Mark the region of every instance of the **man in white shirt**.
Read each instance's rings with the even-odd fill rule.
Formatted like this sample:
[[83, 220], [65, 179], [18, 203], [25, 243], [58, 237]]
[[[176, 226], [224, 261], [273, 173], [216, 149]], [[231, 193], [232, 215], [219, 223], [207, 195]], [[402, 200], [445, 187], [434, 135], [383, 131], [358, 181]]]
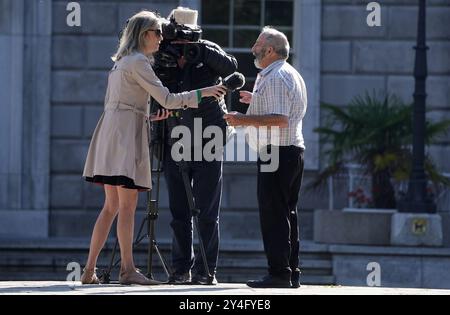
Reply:
[[[305, 146], [302, 131], [302, 121], [306, 113], [307, 101], [307, 95], [305, 83], [299, 73], [290, 65], [286, 61], [289, 55], [289, 42], [284, 34], [270, 27], [265, 27], [258, 38], [252, 49], [254, 55], [256, 67], [263, 70], [259, 73], [253, 92], [242, 91], [240, 101], [250, 105], [246, 115], [235, 112], [230, 113], [224, 117], [231, 126], [248, 126], [254, 130], [264, 128], [270, 128], [266, 136], [261, 137], [261, 131], [256, 139], [259, 143], [260, 156], [258, 158], [258, 199], [261, 227], [265, 252], [268, 260], [269, 274], [261, 280], [249, 281], [248, 286], [257, 288], [292, 287], [296, 288], [300, 287], [299, 252], [299, 238], [297, 218], [297, 203], [303, 175]], [[261, 158], [264, 151], [271, 153], [272, 158], [278, 158], [277, 169], [269, 172], [263, 168], [270, 162]], [[255, 138], [255, 134], [250, 133], [250, 140]]]

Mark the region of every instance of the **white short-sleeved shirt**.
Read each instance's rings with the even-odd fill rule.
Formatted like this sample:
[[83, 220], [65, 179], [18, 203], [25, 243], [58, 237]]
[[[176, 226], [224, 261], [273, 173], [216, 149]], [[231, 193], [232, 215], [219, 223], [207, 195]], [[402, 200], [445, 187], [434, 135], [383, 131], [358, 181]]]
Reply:
[[[249, 143], [252, 148], [260, 148], [269, 144], [281, 146], [289, 146], [293, 145], [305, 149], [304, 139], [302, 132], [302, 121], [305, 115], [307, 107], [307, 93], [305, 83], [298, 71], [285, 61], [281, 60], [273, 63], [260, 72], [254, 86], [252, 100], [247, 111], [247, 115], [264, 115], [277, 114], [289, 117], [289, 126], [286, 128], [280, 128], [278, 133], [276, 130], [268, 131], [266, 135], [263, 131], [259, 130], [259, 139], [254, 127], [247, 128], [248, 139]], [[256, 140], [259, 140], [259, 146], [257, 144]]]

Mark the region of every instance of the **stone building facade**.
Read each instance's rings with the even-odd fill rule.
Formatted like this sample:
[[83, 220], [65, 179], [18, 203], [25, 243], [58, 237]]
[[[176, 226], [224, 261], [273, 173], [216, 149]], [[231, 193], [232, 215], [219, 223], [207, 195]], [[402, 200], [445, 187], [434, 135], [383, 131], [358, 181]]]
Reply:
[[[0, 0], [0, 238], [30, 237], [35, 238], [88, 236], [103, 200], [101, 189], [85, 183], [81, 176], [89, 141], [102, 109], [108, 71], [112, 65], [110, 58], [116, 47], [118, 34], [126, 19], [142, 8], [158, 10], [164, 17], [179, 4], [198, 9], [203, 20], [212, 20], [202, 8], [209, 7], [207, 1], [137, 0], [80, 0], [82, 27], [69, 27], [66, 22], [68, 0]], [[308, 147], [307, 168], [307, 181], [322, 165], [318, 137], [312, 130], [320, 125], [320, 101], [344, 105], [355, 96], [371, 90], [395, 93], [411, 102], [414, 85], [413, 72], [417, 14], [417, 0], [381, 0], [382, 26], [370, 28], [366, 23], [368, 0], [282, 0], [279, 7], [292, 8], [291, 25], [283, 25], [291, 34], [293, 53], [292, 62], [303, 74], [308, 85], [309, 101], [308, 115], [305, 120], [305, 134]], [[428, 0], [428, 33], [429, 55], [428, 104], [431, 119], [450, 118], [450, 4], [448, 0]], [[224, 201], [224, 228], [243, 238], [245, 229], [236, 230], [232, 224], [237, 218], [248, 218], [257, 225], [255, 171], [253, 163], [230, 163], [225, 168]], [[432, 155], [443, 172], [450, 172], [450, 136], [430, 147]], [[300, 206], [303, 210], [328, 207], [327, 193], [323, 195], [305, 195]], [[249, 59], [249, 50], [229, 43], [225, 48], [232, 53], [241, 54], [239, 60], [242, 66]], [[231, 12], [248, 9], [247, 4], [261, 1], [229, 1], [228, 8]], [[264, 1], [266, 10], [277, 7], [277, 1]], [[164, 190], [160, 206], [167, 208], [167, 198]], [[141, 209], [146, 204], [143, 194], [140, 204]], [[209, 31], [219, 27], [214, 24], [208, 25]], [[269, 13], [262, 11], [263, 18]]]

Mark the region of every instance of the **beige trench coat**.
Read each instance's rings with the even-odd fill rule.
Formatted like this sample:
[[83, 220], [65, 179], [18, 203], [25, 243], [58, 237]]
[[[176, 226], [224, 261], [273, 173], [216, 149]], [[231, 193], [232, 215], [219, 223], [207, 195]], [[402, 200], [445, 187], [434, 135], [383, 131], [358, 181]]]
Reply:
[[195, 91], [172, 94], [162, 84], [155, 74], [147, 57], [140, 53], [134, 53], [117, 61], [109, 74], [104, 109], [92, 137], [83, 173], [83, 177], [92, 177], [96, 175], [111, 176], [125, 176], [133, 180], [136, 186], [151, 188], [151, 175], [147, 121], [149, 113], [148, 100], [150, 96], [167, 109], [192, 108], [197, 108], [199, 101]]

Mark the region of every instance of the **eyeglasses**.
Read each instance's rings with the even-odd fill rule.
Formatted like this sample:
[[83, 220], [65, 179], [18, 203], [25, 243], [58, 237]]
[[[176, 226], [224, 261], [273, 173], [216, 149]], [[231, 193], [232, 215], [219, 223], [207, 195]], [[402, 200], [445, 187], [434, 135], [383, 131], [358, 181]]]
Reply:
[[154, 29], [149, 29], [149, 31], [154, 31], [157, 36], [162, 36], [162, 30], [161, 29], [157, 29], [153, 30]]

